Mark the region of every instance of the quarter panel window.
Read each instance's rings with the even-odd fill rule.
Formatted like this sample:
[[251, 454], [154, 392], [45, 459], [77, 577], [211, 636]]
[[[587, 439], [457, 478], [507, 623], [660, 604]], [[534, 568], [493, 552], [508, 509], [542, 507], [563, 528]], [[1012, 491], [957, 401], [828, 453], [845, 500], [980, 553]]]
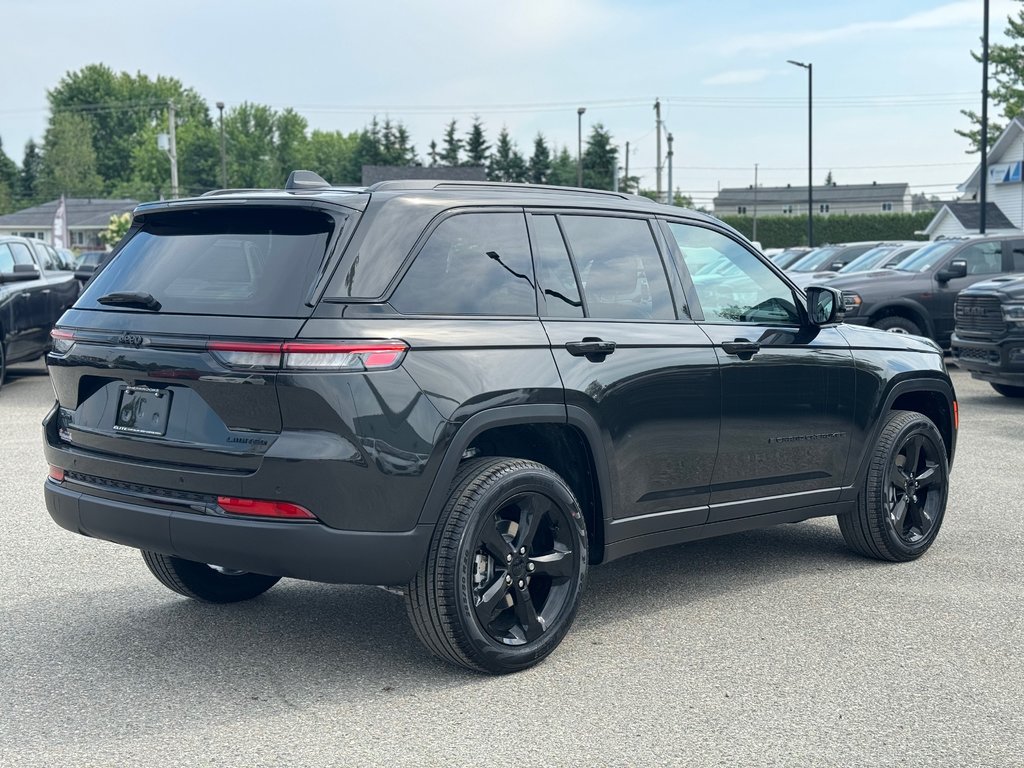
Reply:
[[545, 298], [546, 309], [545, 315], [551, 317], [584, 317], [584, 311], [576, 279], [562, 235], [555, 217], [551, 215], [533, 215], [532, 219], [534, 242], [534, 256], [538, 282]]
[[448, 218], [436, 228], [418, 254], [393, 295], [391, 303], [399, 311], [406, 314], [528, 315], [536, 315], [536, 294], [524, 213], [467, 213]]
[[796, 306], [796, 298], [790, 287], [752, 253], [735, 241], [720, 233], [705, 228], [671, 222], [669, 226], [675, 238], [687, 270], [690, 274], [705, 316], [705, 323], [735, 323], [796, 325], [800, 323], [800, 316]]
[[573, 254], [583, 287], [589, 317], [605, 319], [657, 319], [670, 320], [676, 318], [666, 274], [647, 220], [596, 216], [564, 215], [560, 219]]
[[13, 255], [14, 264], [23, 264], [36, 265], [27, 246], [21, 243], [13, 242], [8, 244]]

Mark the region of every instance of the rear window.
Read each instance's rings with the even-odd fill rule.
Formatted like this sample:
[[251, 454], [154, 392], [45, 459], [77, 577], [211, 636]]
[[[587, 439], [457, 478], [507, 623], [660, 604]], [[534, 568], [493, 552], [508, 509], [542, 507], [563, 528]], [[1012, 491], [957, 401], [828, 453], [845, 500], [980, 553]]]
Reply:
[[88, 287], [76, 306], [110, 309], [96, 301], [111, 292], [139, 292], [151, 294], [161, 305], [161, 313], [286, 317], [306, 317], [310, 311], [305, 304], [307, 294], [322, 267], [333, 230], [344, 223], [321, 211], [296, 208], [254, 208], [238, 209], [213, 209], [169, 212], [149, 215], [143, 220], [142, 227]]

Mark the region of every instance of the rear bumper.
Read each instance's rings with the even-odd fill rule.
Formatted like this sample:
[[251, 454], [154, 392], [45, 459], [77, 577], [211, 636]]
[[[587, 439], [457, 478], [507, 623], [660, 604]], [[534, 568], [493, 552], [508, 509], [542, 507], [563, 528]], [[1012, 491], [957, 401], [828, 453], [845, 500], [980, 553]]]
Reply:
[[996, 342], [961, 338], [954, 334], [951, 340], [952, 357], [959, 367], [971, 373], [973, 377], [989, 382], [1014, 386], [1024, 386], [1024, 363], [1011, 361], [1011, 351], [1018, 361], [1024, 354], [1024, 338], [1017, 336], [1008, 337]]
[[143, 500], [115, 499], [47, 480], [45, 484], [46, 507], [56, 523], [67, 530], [107, 541], [243, 571], [332, 583], [402, 585], [409, 581], [424, 561], [434, 525], [421, 525], [404, 532], [374, 532], [337, 530], [318, 523], [273, 522], [244, 520], [148, 503]]

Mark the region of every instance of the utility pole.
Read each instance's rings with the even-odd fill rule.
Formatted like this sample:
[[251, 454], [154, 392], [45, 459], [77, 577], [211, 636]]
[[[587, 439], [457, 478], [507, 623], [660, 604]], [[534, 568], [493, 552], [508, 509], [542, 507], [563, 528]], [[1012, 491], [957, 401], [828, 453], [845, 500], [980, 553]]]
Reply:
[[754, 179], [753, 202], [753, 211], [752, 240], [756, 242], [757, 240], [757, 218], [758, 210], [757, 206], [758, 200], [758, 163], [754, 163]]
[[667, 181], [668, 185], [667, 198], [666, 202], [670, 205], [674, 205], [673, 181], [673, 136], [671, 132], [667, 132]]
[[662, 165], [661, 142], [661, 110], [660, 99], [655, 99], [654, 108], [656, 115], [656, 200], [661, 203], [662, 181]]
[[808, 81], [808, 247], [814, 248], [813, 239], [813, 182], [812, 159], [813, 138], [812, 125], [812, 104], [813, 92], [812, 79], [813, 67], [811, 62], [806, 63], [787, 59], [787, 63], [803, 68], [807, 71]]
[[175, 106], [173, 100], [168, 102], [169, 112], [169, 144], [168, 153], [171, 165], [171, 195], [172, 199], [177, 199], [179, 195], [178, 171], [176, 149], [175, 116]]
[[227, 180], [226, 151], [224, 125], [224, 118], [223, 111], [225, 106], [223, 101], [219, 101], [215, 103], [219, 111], [220, 144], [221, 164], [221, 187], [226, 189], [228, 186]]
[[624, 175], [626, 187], [626, 191], [629, 192], [629, 163], [630, 147], [630, 143], [628, 140], [625, 145], [626, 148], [625, 153], [625, 168]]
[[989, 53], [989, 0], [984, 0], [983, 55], [982, 53], [983, 74], [980, 149], [981, 159], [979, 201], [980, 206], [979, 217], [979, 234], [986, 234], [988, 167], [987, 155], [988, 151], [988, 75]]

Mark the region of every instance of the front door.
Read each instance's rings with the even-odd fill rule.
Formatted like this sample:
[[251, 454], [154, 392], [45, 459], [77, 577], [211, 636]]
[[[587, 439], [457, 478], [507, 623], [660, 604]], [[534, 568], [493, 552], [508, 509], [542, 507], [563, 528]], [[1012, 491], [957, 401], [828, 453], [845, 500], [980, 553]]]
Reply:
[[713, 342], [722, 371], [722, 429], [718, 458], [712, 478], [709, 523], [837, 500], [849, 453], [854, 401], [854, 371], [850, 347], [836, 327], [818, 328], [807, 324], [800, 295], [763, 259], [724, 232], [689, 223], [673, 222], [666, 225], [679, 249], [684, 277], [688, 276], [704, 319], [699, 324]]

